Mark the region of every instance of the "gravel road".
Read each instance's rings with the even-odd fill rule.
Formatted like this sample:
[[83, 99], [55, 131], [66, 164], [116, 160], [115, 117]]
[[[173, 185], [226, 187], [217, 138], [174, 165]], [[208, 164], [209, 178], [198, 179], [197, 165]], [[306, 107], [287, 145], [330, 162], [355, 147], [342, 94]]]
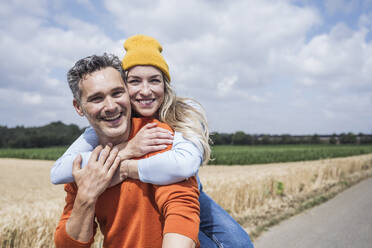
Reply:
[[255, 242], [255, 248], [285, 248], [351, 248], [372, 248], [372, 178], [369, 178], [352, 187], [341, 193], [334, 198], [323, 204], [291, 218], [271, 228], [260, 236]]

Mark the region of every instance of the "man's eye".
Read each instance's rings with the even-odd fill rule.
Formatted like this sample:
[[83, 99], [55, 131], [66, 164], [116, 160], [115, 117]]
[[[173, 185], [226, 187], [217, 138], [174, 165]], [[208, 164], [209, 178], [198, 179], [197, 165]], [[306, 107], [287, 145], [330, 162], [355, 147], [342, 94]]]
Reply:
[[94, 103], [99, 102], [102, 100], [102, 97], [94, 97], [90, 99], [90, 102], [96, 102]]
[[115, 91], [112, 95], [114, 96], [112, 97], [118, 97], [122, 96], [124, 92], [122, 91], [118, 91], [116, 93]]

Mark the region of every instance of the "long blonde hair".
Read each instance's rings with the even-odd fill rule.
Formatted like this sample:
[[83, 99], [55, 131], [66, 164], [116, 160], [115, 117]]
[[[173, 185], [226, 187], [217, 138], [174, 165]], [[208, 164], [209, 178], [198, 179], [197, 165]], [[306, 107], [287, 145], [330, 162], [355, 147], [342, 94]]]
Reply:
[[168, 78], [163, 74], [164, 84], [164, 100], [159, 109], [159, 120], [171, 126], [174, 130], [182, 133], [184, 137], [194, 143], [199, 149], [203, 151], [203, 164], [207, 164], [210, 158], [211, 151], [209, 143], [209, 133], [207, 121], [204, 109], [202, 107], [197, 101], [189, 98], [181, 98], [176, 96], [170, 85]]

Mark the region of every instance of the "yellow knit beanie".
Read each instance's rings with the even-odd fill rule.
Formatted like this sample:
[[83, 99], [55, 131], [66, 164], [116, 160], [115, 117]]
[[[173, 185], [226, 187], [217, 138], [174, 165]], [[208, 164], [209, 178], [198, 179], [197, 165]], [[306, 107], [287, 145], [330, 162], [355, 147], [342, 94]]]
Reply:
[[154, 66], [161, 70], [165, 74], [170, 82], [170, 77], [168, 65], [161, 54], [162, 50], [162, 47], [159, 42], [155, 39], [149, 36], [141, 35], [135, 35], [128, 38], [124, 43], [124, 49], [127, 51], [122, 61], [122, 67], [126, 70], [137, 65], [149, 65]]

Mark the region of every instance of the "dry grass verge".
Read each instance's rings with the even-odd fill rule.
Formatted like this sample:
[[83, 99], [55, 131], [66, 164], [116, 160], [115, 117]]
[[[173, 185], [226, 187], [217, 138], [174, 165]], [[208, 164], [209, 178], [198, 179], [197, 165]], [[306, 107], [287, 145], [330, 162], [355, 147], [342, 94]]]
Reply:
[[316, 161], [298, 162], [248, 166], [236, 166], [232, 167], [228, 166], [205, 167], [200, 170], [199, 174], [205, 190], [212, 198], [232, 215], [237, 221], [243, 225], [253, 238], [257, 237], [265, 228], [278, 222], [303, 210], [325, 201], [347, 187], [363, 179], [372, 175], [372, 154], [365, 155]]
[[[247, 229], [254, 238], [267, 226], [277, 222], [295, 213], [325, 200], [351, 184], [372, 175], [372, 154], [359, 156], [318, 161], [246, 166], [208, 166], [201, 168], [200, 175], [205, 191], [213, 198]], [[49, 170], [53, 162], [47, 161], [8, 159], [0, 159], [0, 222], [0, 247], [53, 247], [53, 234], [64, 204], [64, 198], [65, 194], [62, 186], [54, 186], [49, 183]], [[99, 235], [94, 247], [99, 247], [103, 236]]]

